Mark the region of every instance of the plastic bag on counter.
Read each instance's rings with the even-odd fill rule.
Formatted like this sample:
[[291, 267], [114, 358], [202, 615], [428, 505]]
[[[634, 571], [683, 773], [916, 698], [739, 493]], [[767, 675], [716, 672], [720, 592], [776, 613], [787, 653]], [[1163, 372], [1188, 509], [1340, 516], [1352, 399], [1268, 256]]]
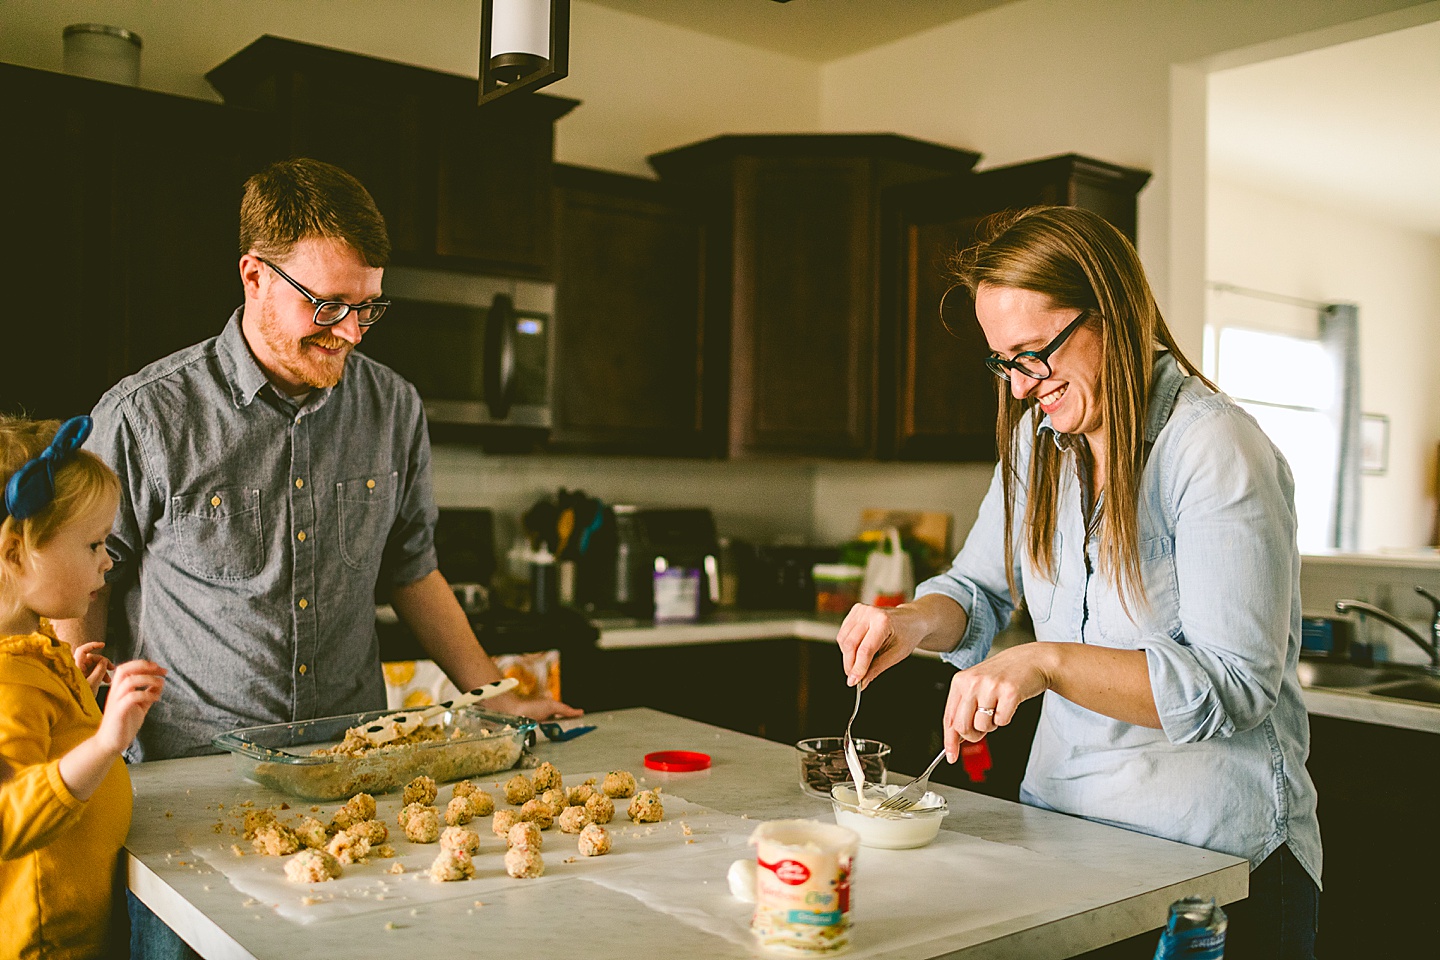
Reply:
[[895, 527], [887, 527], [885, 531], [885, 545], [870, 552], [866, 559], [861, 591], [861, 602], [878, 606], [896, 606], [911, 598], [915, 587], [913, 565], [909, 553], [903, 549], [899, 532]]

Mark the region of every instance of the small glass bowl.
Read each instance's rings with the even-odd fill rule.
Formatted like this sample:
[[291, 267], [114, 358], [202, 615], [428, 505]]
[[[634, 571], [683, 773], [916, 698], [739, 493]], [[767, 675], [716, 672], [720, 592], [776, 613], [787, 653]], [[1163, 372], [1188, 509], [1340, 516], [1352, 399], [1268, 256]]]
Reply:
[[[818, 737], [797, 741], [796, 746], [799, 757], [800, 782], [803, 792], [818, 799], [831, 800], [831, 789], [835, 784], [852, 780], [844, 754], [842, 737]], [[885, 759], [891, 749], [889, 745], [877, 740], [855, 739], [854, 743], [866, 781], [884, 784], [886, 778]]]
[[[859, 835], [861, 846], [890, 849], [905, 849], [922, 847], [933, 841], [938, 834], [942, 820], [948, 813], [948, 804], [942, 796], [933, 792], [926, 792], [914, 807], [902, 812], [880, 811], [868, 806], [863, 810], [856, 802], [854, 782], [846, 781], [832, 787], [831, 798], [837, 824], [853, 830]], [[864, 797], [876, 805], [901, 790], [903, 785], [880, 785], [867, 782], [864, 786]]]

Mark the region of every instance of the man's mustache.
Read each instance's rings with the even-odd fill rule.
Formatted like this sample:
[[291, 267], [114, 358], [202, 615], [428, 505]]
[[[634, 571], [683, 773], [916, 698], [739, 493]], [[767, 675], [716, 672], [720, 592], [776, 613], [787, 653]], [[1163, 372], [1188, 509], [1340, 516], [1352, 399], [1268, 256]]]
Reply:
[[302, 346], [315, 345], [326, 349], [339, 350], [348, 350], [354, 346], [348, 342], [332, 335], [320, 333], [307, 336], [300, 341]]

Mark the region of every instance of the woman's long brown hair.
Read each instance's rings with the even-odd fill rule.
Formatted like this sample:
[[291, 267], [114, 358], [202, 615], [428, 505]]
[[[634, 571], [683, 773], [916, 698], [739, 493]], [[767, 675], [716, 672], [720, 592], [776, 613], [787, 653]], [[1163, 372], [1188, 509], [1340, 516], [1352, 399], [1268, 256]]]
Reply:
[[[1128, 598], [1147, 608], [1139, 561], [1139, 482], [1144, 463], [1145, 419], [1156, 346], [1167, 348], [1186, 371], [1199, 376], [1198, 369], [1183, 355], [1164, 321], [1133, 245], [1114, 227], [1095, 213], [1072, 207], [1040, 207], [994, 215], [981, 224], [975, 244], [958, 254], [950, 263], [956, 281], [973, 297], [982, 285], [1033, 291], [1047, 297], [1053, 308], [1089, 311], [1100, 324], [1102, 358], [1098, 384], [1108, 452], [1104, 478], [1105, 500], [1099, 535], [1101, 562], [1115, 580], [1123, 610], [1133, 612]], [[1031, 418], [1031, 454], [1025, 506], [1026, 550], [1033, 567], [1052, 580], [1055, 568], [1053, 545], [1057, 519], [1059, 482], [1065, 453], [1052, 442], [1039, 442], [1039, 415]], [[999, 403], [996, 433], [1002, 477], [1006, 574], [1012, 597], [1020, 599], [1014, 575], [1014, 518], [1019, 474], [1017, 433], [1035, 400], [1015, 400], [1006, 381], [997, 380]]]

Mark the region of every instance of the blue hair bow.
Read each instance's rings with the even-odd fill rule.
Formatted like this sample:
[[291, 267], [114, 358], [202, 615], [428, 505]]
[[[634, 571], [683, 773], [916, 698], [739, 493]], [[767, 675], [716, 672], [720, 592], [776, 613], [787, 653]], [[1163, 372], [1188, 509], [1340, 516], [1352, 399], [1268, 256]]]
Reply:
[[77, 452], [92, 430], [93, 422], [89, 416], [78, 416], [64, 422], [46, 449], [37, 457], [28, 461], [14, 473], [5, 486], [0, 521], [6, 513], [18, 520], [25, 520], [38, 514], [53, 500], [55, 493], [55, 471]]

